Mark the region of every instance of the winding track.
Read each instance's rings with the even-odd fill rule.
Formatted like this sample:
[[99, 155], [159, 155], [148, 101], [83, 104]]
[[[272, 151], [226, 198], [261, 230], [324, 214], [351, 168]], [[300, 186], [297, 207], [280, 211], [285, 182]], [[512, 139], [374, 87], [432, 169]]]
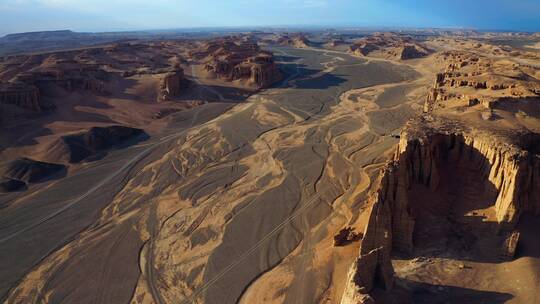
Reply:
[[[58, 210], [42, 218], [35, 223], [14, 232], [0, 239], [0, 244], [8, 241], [19, 235], [36, 227], [59, 215], [70, 208], [75, 206], [87, 197], [118, 176], [134, 167], [140, 161], [150, 154], [156, 148], [163, 144], [179, 138], [185, 134], [197, 119], [193, 119], [191, 126], [177, 133], [163, 137], [157, 142], [152, 144], [131, 158], [119, 169], [108, 176], [86, 192]], [[305, 212], [312, 205], [318, 200], [323, 193], [315, 193], [312, 197], [307, 200], [299, 209], [297, 209], [253, 246], [245, 252], [203, 285], [195, 291], [195, 293], [184, 301], [186, 303], [196, 300], [202, 293], [222, 278], [228, 272], [236, 267], [252, 254], [264, 245], [264, 243], [281, 230], [289, 223]], [[164, 302], [155, 283], [156, 279], [153, 273], [153, 242], [158, 233], [155, 229], [149, 240], [147, 265], [148, 275], [148, 282], [154, 301], [159, 304]], [[296, 72], [288, 77], [280, 86], [285, 88], [291, 80], [301, 75], [298, 61], [296, 64]], [[215, 93], [213, 88], [206, 88], [211, 92], [215, 94], [222, 101], [226, 100], [219, 92]], [[319, 115], [302, 110], [310, 118], [319, 118]], [[155, 228], [157, 224], [154, 217], [149, 220], [149, 226]], [[202, 86], [197, 78], [195, 81]], [[283, 50], [281, 54], [288, 55]]]

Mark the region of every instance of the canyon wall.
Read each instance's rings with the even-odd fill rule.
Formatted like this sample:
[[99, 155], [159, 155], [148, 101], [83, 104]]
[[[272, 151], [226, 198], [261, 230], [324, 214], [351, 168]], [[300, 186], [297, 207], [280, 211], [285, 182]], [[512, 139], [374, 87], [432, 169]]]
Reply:
[[[511, 232], [524, 212], [540, 214], [540, 157], [537, 153], [538, 137], [533, 134], [522, 134], [512, 141], [497, 134], [478, 133], [453, 125], [449, 121], [448, 126], [432, 126], [430, 115], [409, 123], [401, 134], [400, 142], [393, 160], [385, 166], [378, 182], [378, 189], [370, 197], [371, 208], [369, 221], [365, 229], [358, 260], [351, 266], [347, 287], [341, 303], [349, 303], [353, 299], [359, 303], [357, 299], [367, 299], [373, 285], [376, 280], [372, 271], [373, 265], [388, 265], [390, 252], [403, 252], [411, 255], [415, 247], [414, 234], [417, 222], [417, 213], [415, 209], [422, 208], [420, 200], [428, 200], [422, 204], [436, 204], [438, 201], [429, 201], [431, 197], [412, 197], [410, 194], [413, 184], [419, 184], [435, 193], [439, 191], [443, 174], [448, 174], [447, 170], [458, 170], [459, 162], [466, 162], [466, 166], [472, 167], [483, 184], [494, 190], [491, 208], [494, 214], [493, 222], [497, 223], [500, 231]], [[504, 255], [513, 255], [519, 235], [514, 232], [505, 242]], [[366, 260], [370, 266], [366, 267], [364, 261], [369, 253], [375, 250], [383, 252], [376, 260], [371, 257]], [[462, 178], [459, 172], [456, 178]], [[364, 263], [363, 268], [357, 266]], [[389, 273], [390, 269], [382, 273]]]
[[13, 105], [29, 110], [39, 112], [37, 111], [41, 111], [42, 107], [40, 103], [40, 96], [39, 91], [37, 87], [33, 85], [28, 85], [20, 83], [10, 83], [8, 84], [0, 84], [0, 104], [6, 104]]
[[204, 66], [207, 76], [220, 79], [227, 81], [239, 81], [251, 87], [260, 88], [264, 88], [269, 86], [280, 79], [281, 75], [277, 66], [274, 61], [273, 54], [266, 51], [262, 51], [256, 43], [235, 41], [231, 39], [226, 39], [209, 42], [200, 50], [191, 54], [196, 58], [204, 58], [205, 64]]

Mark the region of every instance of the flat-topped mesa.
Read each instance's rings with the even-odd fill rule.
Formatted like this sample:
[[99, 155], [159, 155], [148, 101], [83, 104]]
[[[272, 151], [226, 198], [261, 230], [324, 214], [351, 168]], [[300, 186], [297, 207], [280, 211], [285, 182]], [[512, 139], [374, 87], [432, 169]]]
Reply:
[[160, 87], [160, 93], [158, 99], [162, 101], [170, 100], [172, 97], [177, 96], [181, 93], [181, 87], [184, 80], [184, 70], [179, 67], [175, 67], [173, 71], [166, 73], [161, 82]]
[[[452, 256], [486, 260], [513, 259], [520, 234], [513, 230], [523, 213], [540, 214], [540, 162], [539, 149], [540, 135], [533, 133], [496, 134], [467, 128], [455, 121], [442, 121], [428, 115], [409, 122], [400, 136], [400, 141], [394, 159], [385, 166], [369, 200], [371, 208], [369, 221], [365, 229], [358, 260], [351, 266], [351, 271], [342, 303], [352, 303], [349, 299], [366, 298], [371, 290], [359, 282], [381, 281], [373, 273], [357, 267], [366, 254], [374, 250], [382, 250], [386, 254], [378, 256], [375, 263], [388, 265], [385, 258], [392, 252], [402, 252], [415, 255], [433, 254], [434, 249], [444, 252], [446, 257]], [[501, 247], [486, 253], [478, 239], [486, 240]], [[458, 230], [466, 245], [454, 240], [452, 235]], [[441, 240], [445, 240], [445, 248], [437, 248]], [[389, 277], [390, 270], [384, 272]]]
[[205, 70], [207, 71], [209, 77], [213, 77], [227, 81], [245, 81], [248, 86], [259, 88], [267, 87], [281, 78], [281, 75], [273, 59], [273, 53], [262, 51], [257, 44], [245, 41], [238, 43], [228, 40], [220, 42], [212, 42], [207, 44], [204, 51], [194, 56], [206, 56]]
[[358, 56], [370, 56], [396, 60], [405, 60], [424, 57], [429, 55], [432, 51], [422, 44], [413, 40], [411, 37], [399, 35], [391, 33], [379, 33], [362, 38], [349, 47], [349, 52]]
[[12, 105], [29, 110], [37, 112], [41, 111], [43, 107], [40, 102], [40, 95], [39, 90], [36, 86], [18, 82], [12, 83], [0, 83], [0, 104]]

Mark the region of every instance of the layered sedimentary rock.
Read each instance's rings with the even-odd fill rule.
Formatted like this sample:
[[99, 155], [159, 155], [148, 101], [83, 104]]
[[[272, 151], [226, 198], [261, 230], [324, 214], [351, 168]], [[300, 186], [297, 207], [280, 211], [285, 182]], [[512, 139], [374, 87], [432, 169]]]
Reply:
[[146, 134], [143, 130], [139, 129], [122, 126], [110, 126], [108, 127], [94, 127], [86, 131], [74, 134], [63, 136], [51, 147], [51, 154], [57, 159], [66, 160], [72, 163], [78, 163], [106, 150], [125, 143], [130, 140], [144, 139]]
[[365, 253], [360, 252], [360, 255], [349, 269], [347, 281], [350, 282], [345, 289], [341, 304], [363, 304], [374, 303], [374, 299], [369, 296], [369, 292], [376, 286], [386, 290], [391, 290], [394, 283], [394, 271], [391, 263], [389, 254], [385, 248], [381, 247]]
[[2, 167], [2, 174], [0, 177], [0, 192], [6, 192], [19, 191], [27, 188], [27, 184], [41, 182], [53, 177], [65, 173], [66, 167], [60, 164], [48, 163], [26, 158], [18, 158], [8, 163]]
[[60, 164], [49, 163], [38, 161], [32, 159], [26, 158], [19, 158], [7, 164], [3, 173], [3, 176], [12, 179], [23, 181], [28, 183], [32, 183], [39, 182], [50, 177], [51, 176], [65, 170], [65, 166]]
[[346, 44], [346, 43], [342, 38], [338, 38], [336, 39], [332, 39], [325, 44], [327, 46], [325, 47], [333, 48], [338, 47], [338, 46]]
[[[537, 121], [540, 115], [539, 83], [534, 76], [536, 72], [533, 67], [482, 56], [471, 52], [449, 51], [435, 56], [446, 69], [437, 75], [424, 104], [424, 114], [408, 123], [402, 130], [394, 158], [384, 167], [368, 203], [371, 207], [369, 221], [365, 229], [358, 260], [362, 260], [367, 253], [379, 248], [388, 254], [400, 252], [412, 256], [431, 256], [441, 254], [446, 258], [467, 259], [496, 262], [513, 259], [520, 239], [518, 224], [524, 213], [540, 215], [540, 138]], [[375, 279], [376, 275], [359, 267], [357, 260], [352, 266], [343, 300], [345, 304], [370, 296], [370, 286], [365, 284]], [[381, 255], [380, 263], [384, 263], [387, 255]]]
[[508, 104], [533, 101], [540, 99], [540, 84], [533, 78], [535, 71], [528, 67], [510, 63], [506, 61], [498, 61], [473, 53], [458, 51], [448, 51], [437, 55], [438, 60], [446, 66], [444, 72], [438, 73], [425, 105], [425, 111], [430, 112], [442, 107], [446, 108], [463, 106], [468, 107], [479, 105], [486, 109], [505, 108]]
[[193, 54], [195, 57], [204, 58], [205, 63], [205, 69], [209, 76], [228, 81], [245, 81], [250, 85], [259, 88], [267, 87], [281, 78], [280, 73], [273, 59], [272, 53], [260, 50], [259, 46], [255, 43], [249, 42], [236, 42], [227, 38], [227, 40], [213, 41], [207, 44], [202, 51]]
[[334, 236], [334, 246], [344, 246], [352, 242], [362, 239], [363, 235], [362, 233], [356, 233], [352, 227], [347, 227], [341, 230], [340, 230], [338, 234]]
[[163, 101], [168, 100], [172, 97], [179, 95], [181, 91], [181, 87], [184, 80], [184, 72], [182, 68], [176, 67], [173, 71], [166, 73], [162, 80], [160, 85], [160, 89], [159, 100]]
[[94, 93], [101, 94], [105, 93], [104, 82], [109, 78], [108, 73], [101, 69], [97, 65], [91, 64], [85, 64], [72, 60], [51, 60], [38, 68], [18, 75], [17, 80], [24, 83], [42, 88], [47, 88], [54, 84], [68, 91], [83, 90], [90, 91]]
[[36, 86], [22, 83], [7, 83], [3, 84], [0, 84], [0, 104], [5, 104], [14, 105], [26, 109], [37, 112], [42, 110], [42, 106], [40, 102], [40, 95], [39, 90]]
[[379, 57], [396, 60], [404, 60], [424, 57], [430, 54], [432, 51], [422, 44], [413, 40], [411, 37], [398, 35], [391, 33], [380, 33], [362, 38], [349, 47], [349, 52], [358, 56], [370, 56]]
[[26, 189], [27, 186], [25, 182], [19, 180], [7, 178], [0, 178], [0, 193], [5, 193], [19, 191]]

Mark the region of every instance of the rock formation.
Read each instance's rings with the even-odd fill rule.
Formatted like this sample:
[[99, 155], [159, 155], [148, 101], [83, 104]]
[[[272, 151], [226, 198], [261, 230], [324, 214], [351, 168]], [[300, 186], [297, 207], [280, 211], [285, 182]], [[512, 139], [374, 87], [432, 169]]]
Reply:
[[3, 175], [4, 177], [29, 183], [34, 183], [39, 182], [48, 178], [66, 169], [64, 165], [42, 162], [27, 158], [19, 158], [11, 162], [6, 165]]
[[5, 83], [0, 85], [0, 104], [8, 104], [13, 105], [29, 110], [38, 112], [42, 110], [42, 106], [40, 102], [40, 96], [38, 88], [35, 86], [22, 83]]
[[18, 191], [25, 190], [27, 186], [25, 182], [18, 180], [7, 178], [0, 178], [0, 193], [5, 193]]
[[[402, 130], [394, 158], [384, 167], [368, 202], [371, 207], [369, 220], [365, 230], [358, 259], [351, 267], [342, 303], [361, 303], [361, 299], [371, 300], [372, 281], [390, 282], [390, 270], [373, 273], [372, 264], [389, 265], [386, 261], [392, 253], [402, 253], [412, 256], [431, 256], [442, 252], [446, 258], [487, 260], [495, 262], [514, 258], [521, 233], [516, 228], [523, 214], [540, 215], [540, 135], [534, 130], [539, 126], [514, 118], [518, 109], [531, 115], [533, 120], [539, 116], [538, 82], [532, 77], [528, 68], [507, 62], [488, 59], [472, 53], [445, 52], [439, 58], [446, 67], [445, 71], [436, 75], [434, 85], [426, 99], [423, 115], [409, 122]], [[478, 123], [476, 117], [484, 117], [485, 110], [489, 111], [488, 122]], [[502, 120], [506, 128], [494, 127], [492, 119]], [[487, 251], [479, 240], [498, 246]]]
[[438, 59], [446, 65], [445, 71], [437, 74], [436, 80], [425, 104], [425, 111], [429, 112], [442, 107], [457, 107], [462, 106], [469, 107], [480, 105], [485, 109], [504, 108], [507, 104], [524, 102], [529, 99], [540, 99], [540, 84], [535, 81], [531, 81], [532, 77], [528, 68], [505, 62], [498, 62], [473, 53], [457, 51], [450, 51], [437, 55]]
[[245, 81], [250, 86], [258, 88], [264, 88], [279, 80], [281, 75], [273, 59], [272, 53], [260, 50], [259, 46], [256, 43], [244, 42], [239, 43], [229, 39], [209, 42], [202, 50], [193, 54], [195, 57], [204, 58], [205, 63], [205, 69], [210, 77], [213, 77], [227, 81]]
[[325, 45], [326, 47], [331, 48], [335, 48], [341, 45], [345, 45], [346, 43], [342, 38], [338, 38], [336, 39], [332, 39], [328, 41]]
[[51, 163], [42, 162], [27, 158], [18, 158], [8, 163], [2, 167], [2, 174], [0, 182], [0, 192], [7, 192], [18, 191], [26, 189], [27, 184], [41, 182], [53, 177], [65, 174], [66, 168], [64, 165]]
[[519, 241], [520, 233], [517, 231], [512, 231], [512, 232], [508, 234], [507, 238], [504, 241], [501, 252], [501, 258], [504, 260], [510, 260], [514, 259], [517, 247]]
[[346, 228], [341, 229], [338, 234], [334, 236], [334, 246], [344, 246], [352, 242], [362, 239], [363, 235], [362, 233], [358, 233], [354, 232], [354, 228], [350, 227], [346, 227]]
[[172, 97], [180, 95], [182, 83], [184, 80], [184, 73], [183, 69], [179, 67], [175, 67], [173, 71], [166, 73], [162, 80], [160, 85], [160, 89], [159, 100], [164, 101], [168, 100]]
[[125, 143], [130, 140], [144, 139], [146, 134], [143, 130], [139, 129], [122, 126], [110, 126], [108, 127], [94, 127], [87, 131], [75, 134], [63, 136], [51, 148], [51, 154], [58, 159], [64, 159], [72, 163], [78, 163], [106, 150]]
[[427, 47], [407, 36], [403, 36], [391, 33], [378, 33], [373, 35], [362, 38], [349, 47], [349, 52], [358, 56], [372, 56], [395, 60], [404, 60], [424, 57], [430, 54], [432, 52]]
[[375, 287], [390, 291], [393, 287], [394, 273], [390, 258], [390, 254], [392, 246], [391, 231], [391, 212], [389, 204], [384, 201], [376, 201], [373, 205], [368, 223], [364, 232], [364, 237], [361, 244], [358, 257], [349, 268], [344, 294], [342, 298], [341, 304], [358, 303], [370, 303], [373, 299], [368, 295]]
[[[434, 127], [427, 118], [410, 123], [402, 133], [399, 146], [394, 159], [383, 171], [378, 191], [372, 196], [371, 202], [373, 206], [362, 244], [359, 260], [368, 252], [377, 248], [388, 253], [398, 251], [412, 254], [415, 250], [416, 238], [423, 238], [427, 230], [437, 228], [432, 225], [425, 225], [428, 221], [427, 209], [432, 208], [443, 210], [445, 214], [460, 214], [452, 221], [459, 222], [474, 230], [476, 225], [471, 223], [477, 213], [489, 221], [496, 223], [497, 228], [487, 230], [488, 237], [499, 238], [499, 231], [514, 228], [521, 215], [525, 212], [540, 214], [540, 156], [531, 151], [522, 149], [517, 145], [508, 144], [507, 140], [495, 141], [496, 135], [475, 133], [452, 125]], [[445, 175], [445, 183], [451, 181], [448, 177], [456, 174], [461, 178], [467, 178], [459, 162], [463, 162], [465, 167], [476, 168], [475, 182], [478, 192], [473, 196], [479, 200], [486, 196], [489, 206], [477, 205], [473, 202], [464, 202], [454, 201], [450, 203], [436, 194], [444, 195], [445, 191], [441, 181]], [[508, 259], [513, 257], [520, 234], [513, 233], [507, 238], [501, 241], [501, 256]], [[370, 286], [355, 279], [348, 284], [362, 293], [370, 292]], [[356, 275], [372, 280], [372, 273], [353, 265], [351, 269], [358, 268]], [[386, 263], [384, 255], [379, 257], [379, 263]], [[458, 170], [454, 174], [448, 170]], [[435, 212], [428, 216], [436, 216]]]
[[90, 91], [97, 94], [105, 94], [104, 82], [108, 79], [108, 74], [97, 66], [92, 64], [83, 64], [76, 61], [68, 60], [50, 60], [52, 61], [29, 72], [20, 74], [16, 77], [18, 81], [31, 85], [35, 85], [40, 88], [47, 88], [52, 85], [56, 85], [68, 91], [83, 90]]
[[278, 38], [276, 42], [281, 45], [288, 46], [296, 48], [309, 48], [310, 46], [310, 42], [308, 38], [305, 35], [301, 34], [294, 34], [292, 35], [284, 35]]

